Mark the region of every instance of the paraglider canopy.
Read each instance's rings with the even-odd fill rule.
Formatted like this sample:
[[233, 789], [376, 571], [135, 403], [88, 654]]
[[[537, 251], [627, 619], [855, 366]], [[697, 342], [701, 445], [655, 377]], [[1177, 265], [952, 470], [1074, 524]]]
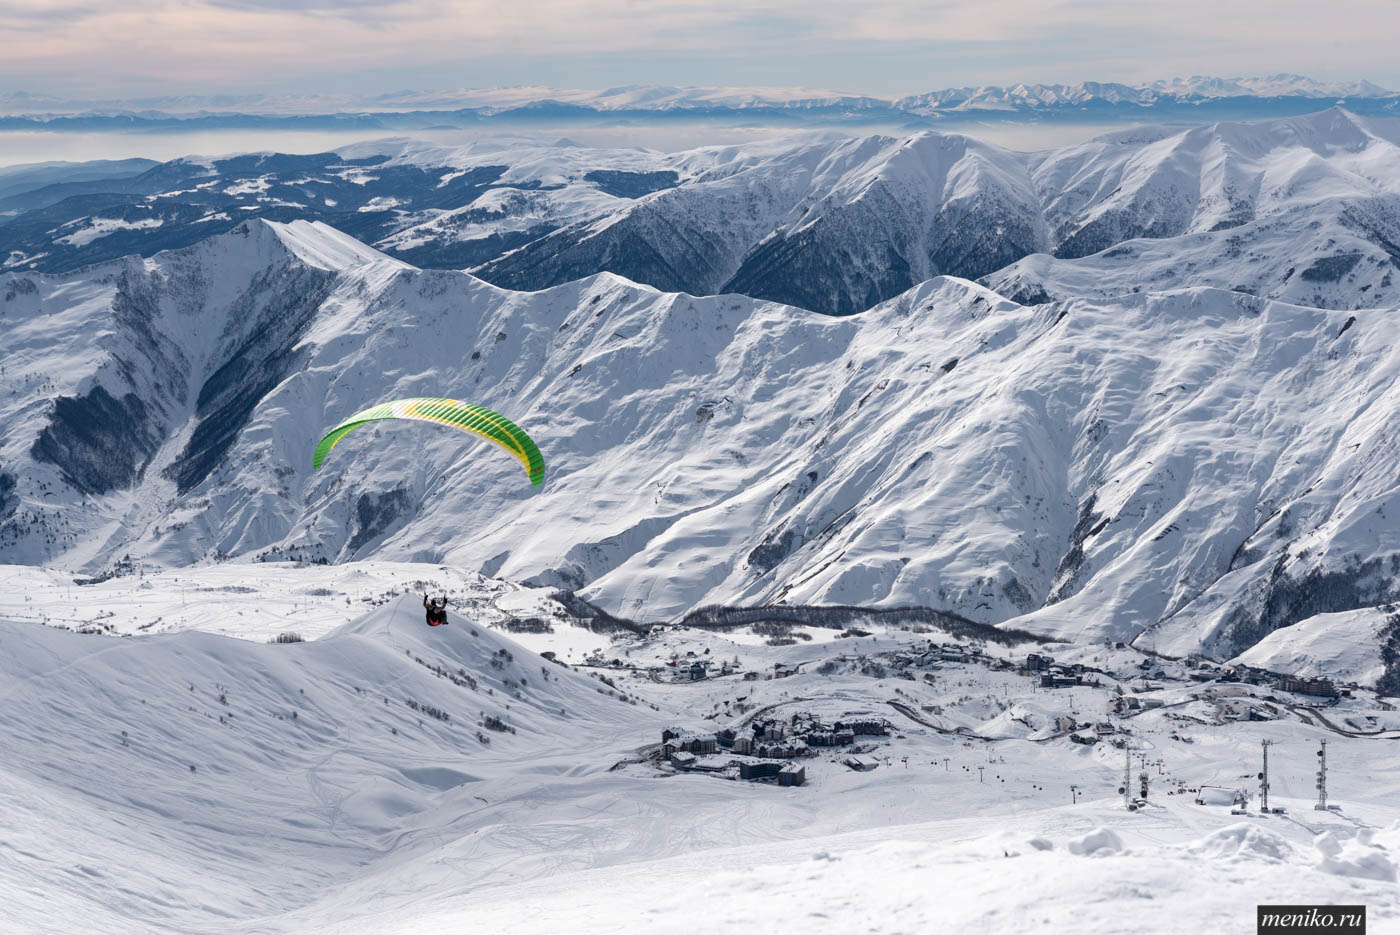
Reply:
[[504, 448], [517, 458], [527, 471], [532, 485], [538, 487], [543, 483], [544, 463], [538, 447], [524, 431], [504, 416], [484, 407], [448, 398], [419, 397], [386, 402], [354, 414], [330, 430], [316, 446], [313, 459], [313, 469], [319, 469], [329, 452], [349, 433], [370, 422], [388, 419], [399, 419], [437, 423], [482, 437]]

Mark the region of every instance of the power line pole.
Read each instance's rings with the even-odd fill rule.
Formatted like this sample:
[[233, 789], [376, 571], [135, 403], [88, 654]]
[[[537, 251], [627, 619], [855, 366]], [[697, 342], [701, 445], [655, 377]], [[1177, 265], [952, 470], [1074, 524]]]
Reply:
[[1269, 783], [1268, 778], [1268, 748], [1272, 745], [1272, 741], [1266, 739], [1261, 741], [1262, 752], [1263, 756], [1263, 766], [1262, 771], [1259, 775], [1260, 785], [1261, 809], [1261, 813], [1269, 813], [1268, 796]]
[[1326, 774], [1327, 770], [1326, 761], [1326, 740], [1322, 740], [1317, 755], [1319, 759], [1319, 768], [1316, 774], [1316, 785], [1318, 792], [1318, 802], [1315, 806], [1315, 810], [1327, 811]]

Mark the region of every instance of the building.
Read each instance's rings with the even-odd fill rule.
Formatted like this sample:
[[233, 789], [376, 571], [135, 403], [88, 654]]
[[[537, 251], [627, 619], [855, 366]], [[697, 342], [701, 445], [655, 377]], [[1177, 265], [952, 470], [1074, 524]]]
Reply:
[[684, 751], [699, 755], [712, 754], [718, 751], [717, 738], [712, 734], [696, 735], [677, 739]]
[[754, 756], [773, 758], [791, 758], [808, 755], [809, 749], [805, 743], [785, 741], [777, 742], [760, 742], [755, 744], [752, 752]]
[[843, 760], [843, 764], [853, 770], [860, 771], [870, 771], [875, 769], [879, 765], [877, 761], [870, 757], [859, 755], [854, 755]]
[[674, 753], [670, 756], [670, 760], [677, 768], [686, 769], [693, 767], [698, 760], [694, 754], [683, 751], [679, 751]]
[[790, 763], [783, 766], [778, 772], [779, 786], [802, 786], [805, 781], [805, 767], [794, 763]]
[[[676, 752], [684, 752], [697, 755], [712, 754], [718, 752], [717, 738], [713, 734], [701, 735], [687, 733], [677, 736], [671, 736], [662, 742], [661, 751], [663, 757], [673, 757]], [[668, 728], [662, 735], [669, 734], [672, 729]]]
[[739, 754], [751, 754], [754, 748], [754, 741], [753, 737], [743, 734], [737, 734], [734, 738], [732, 746], [733, 752]]
[[1279, 690], [1319, 697], [1337, 697], [1339, 693], [1331, 679], [1323, 678], [1306, 678], [1295, 676], [1286, 676], [1278, 681]]
[[740, 778], [747, 780], [770, 778], [777, 778], [784, 764], [774, 762], [741, 762], [740, 767]]
[[1035, 653], [1031, 653], [1027, 655], [1025, 668], [1030, 671], [1037, 672], [1043, 669], [1047, 669], [1054, 661], [1052, 657]]
[[797, 666], [782, 663], [774, 663], [774, 678], [781, 678], [788, 677], [797, 673]]
[[1053, 689], [1075, 687], [1081, 684], [1081, 678], [1077, 676], [1045, 674], [1041, 676], [1040, 687]]
[[847, 715], [835, 723], [835, 728], [839, 730], [846, 729], [857, 735], [884, 735], [888, 734], [890, 726], [888, 721], [880, 717], [864, 715]]

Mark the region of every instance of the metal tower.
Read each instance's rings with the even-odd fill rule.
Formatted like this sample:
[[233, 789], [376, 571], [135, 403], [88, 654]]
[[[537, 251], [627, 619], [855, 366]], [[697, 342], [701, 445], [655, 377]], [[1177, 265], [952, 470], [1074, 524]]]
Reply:
[[1317, 755], [1319, 759], [1319, 766], [1316, 776], [1316, 785], [1318, 792], [1318, 803], [1314, 806], [1315, 810], [1326, 811], [1327, 807], [1326, 774], [1327, 770], [1326, 761], [1326, 740], [1322, 740]]
[[1131, 782], [1131, 745], [1125, 736], [1124, 745], [1124, 751], [1125, 757], [1121, 791], [1123, 795], [1125, 807], [1131, 809], [1132, 805]]
[[1272, 745], [1272, 741], [1266, 739], [1261, 741], [1263, 756], [1263, 766], [1262, 771], [1259, 775], [1260, 785], [1261, 813], [1269, 813], [1268, 796], [1269, 785], [1268, 776], [1268, 748]]

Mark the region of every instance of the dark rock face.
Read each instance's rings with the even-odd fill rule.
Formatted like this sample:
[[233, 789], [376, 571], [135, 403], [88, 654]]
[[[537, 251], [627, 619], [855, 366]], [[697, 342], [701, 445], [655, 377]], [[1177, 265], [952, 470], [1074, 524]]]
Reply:
[[1387, 561], [1377, 558], [1367, 561], [1350, 561], [1342, 569], [1313, 571], [1300, 577], [1292, 577], [1284, 570], [1285, 554], [1276, 562], [1261, 601], [1254, 608], [1238, 607], [1233, 611], [1223, 637], [1223, 644], [1217, 652], [1233, 655], [1254, 645], [1274, 631], [1318, 614], [1339, 612], [1375, 606], [1400, 599], [1400, 554]]
[[[332, 275], [318, 270], [301, 268], [292, 270], [275, 270], [258, 276], [239, 302], [253, 322], [227, 359], [202, 385], [197, 400], [196, 416], [199, 421], [181, 455], [166, 472], [183, 495], [200, 483], [219, 465], [263, 397], [295, 369], [297, 354], [292, 350], [311, 321], [329, 289]], [[234, 319], [241, 317], [235, 308]]]
[[679, 181], [678, 173], [671, 171], [637, 172], [612, 170], [591, 170], [584, 175], [584, 180], [594, 182], [600, 190], [618, 197], [631, 198], [639, 198], [657, 191], [675, 187]]
[[793, 530], [787, 529], [780, 535], [769, 534], [762, 543], [754, 548], [748, 556], [748, 564], [761, 574], [765, 573], [775, 567], [790, 555], [802, 542]]
[[1104, 528], [1106, 521], [1101, 513], [1095, 512], [1097, 496], [1092, 493], [1081, 503], [1075, 527], [1072, 531], [1068, 549], [1062, 557], [1056, 571], [1054, 587], [1045, 601], [1047, 605], [1056, 603], [1074, 594], [1082, 584], [1082, 572], [1085, 559], [1084, 544]]
[[1395, 612], [1399, 609], [1392, 605], [1387, 609], [1391, 612], [1379, 634], [1381, 649], [1381, 656], [1385, 671], [1375, 687], [1382, 694], [1392, 696], [1400, 695], [1400, 612]]
[[1306, 281], [1321, 282], [1338, 282], [1357, 265], [1361, 258], [1361, 254], [1351, 254], [1320, 258], [1300, 273], [1300, 278]]
[[50, 422], [33, 445], [31, 453], [35, 460], [55, 465], [70, 485], [86, 494], [97, 495], [131, 487], [140, 479], [150, 459], [160, 447], [161, 435], [153, 423], [147, 405], [132, 392], [117, 399], [99, 384], [83, 397], [59, 397], [55, 402]]
[[347, 544], [346, 551], [352, 555], [362, 547], [401, 525], [412, 513], [413, 505], [410, 493], [407, 488], [399, 487], [382, 493], [375, 492], [362, 494], [357, 498], [355, 508], [356, 531]]
[[658, 206], [636, 211], [601, 232], [590, 233], [591, 225], [580, 224], [562, 228], [472, 271], [481, 278], [500, 287], [531, 292], [605, 271], [666, 291], [710, 294], [719, 290], [727, 257], [711, 235], [689, 218], [672, 215]]
[[7, 519], [15, 513], [18, 505], [18, 499], [14, 494], [18, 482], [14, 475], [4, 471], [0, 471], [0, 520]]
[[522, 231], [497, 232], [485, 237], [469, 240], [450, 242], [430, 242], [419, 246], [392, 250], [395, 257], [413, 265], [425, 268], [465, 269], [479, 266], [548, 234], [554, 229], [551, 225]]

